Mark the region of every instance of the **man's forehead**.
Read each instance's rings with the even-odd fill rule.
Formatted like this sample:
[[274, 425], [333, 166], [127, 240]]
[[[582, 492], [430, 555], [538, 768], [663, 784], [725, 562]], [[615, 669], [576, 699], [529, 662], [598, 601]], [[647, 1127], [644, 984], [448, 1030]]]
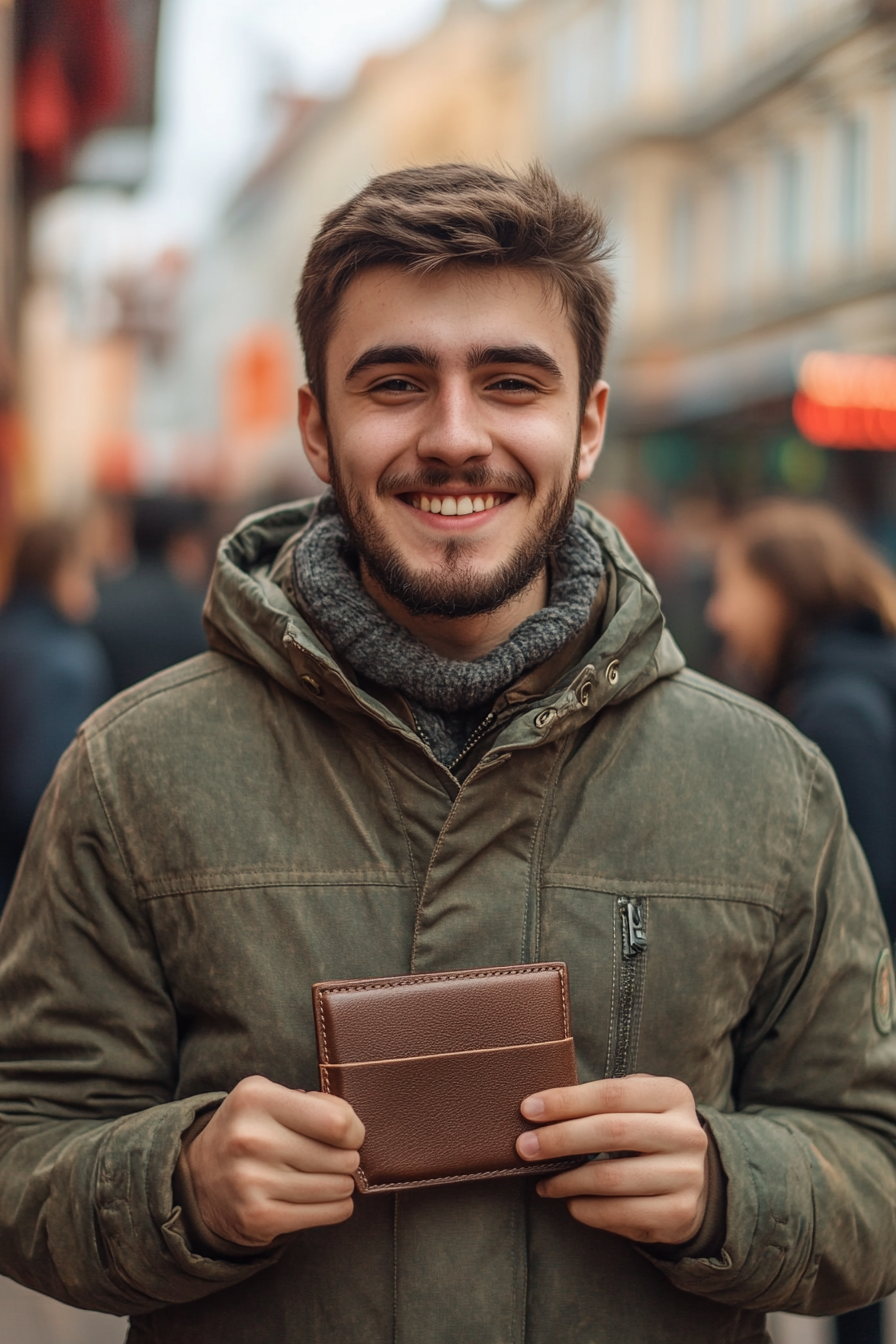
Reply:
[[330, 340], [330, 353], [338, 353], [340, 363], [352, 364], [368, 345], [397, 346], [415, 344], [433, 349], [440, 346], [466, 356], [473, 348], [548, 344], [558, 363], [576, 355], [572, 331], [558, 291], [540, 275], [526, 269], [448, 266], [422, 276], [398, 267], [385, 266], [364, 271], [350, 282], [342, 297]]

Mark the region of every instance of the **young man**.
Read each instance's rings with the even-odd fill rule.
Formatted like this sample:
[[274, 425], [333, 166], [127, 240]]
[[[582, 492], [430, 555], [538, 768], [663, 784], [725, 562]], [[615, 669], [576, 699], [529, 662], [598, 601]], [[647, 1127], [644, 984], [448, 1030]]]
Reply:
[[[310, 379], [299, 398], [304, 447], [328, 490], [318, 504], [289, 505], [250, 520], [223, 545], [205, 613], [212, 652], [126, 692], [88, 722], [44, 799], [0, 938], [0, 1268], [25, 1283], [85, 1307], [134, 1315], [131, 1341], [339, 1341], [343, 1344], [763, 1340], [766, 1309], [832, 1313], [875, 1299], [896, 1287], [896, 1078], [890, 953], [874, 891], [828, 767], [816, 750], [771, 712], [684, 670], [651, 583], [616, 532], [574, 497], [600, 452], [608, 390], [600, 378], [611, 298], [600, 218], [540, 170], [521, 177], [448, 165], [380, 177], [325, 221], [307, 260], [297, 309]], [[518, 1141], [526, 1159], [617, 1152], [546, 1179], [507, 1179], [352, 1198], [363, 1125], [346, 1104], [318, 1092], [310, 987], [314, 981], [552, 960], [568, 962], [580, 1086], [529, 1097], [522, 1110], [539, 1127]]]

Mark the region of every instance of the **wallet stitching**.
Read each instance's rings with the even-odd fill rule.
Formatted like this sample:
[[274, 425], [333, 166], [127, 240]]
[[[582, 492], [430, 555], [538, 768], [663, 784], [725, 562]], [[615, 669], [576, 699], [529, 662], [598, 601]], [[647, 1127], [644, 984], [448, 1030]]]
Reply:
[[327, 1063], [319, 1065], [320, 1070], [335, 1069], [360, 1068], [417, 1062], [424, 1060], [445, 1059], [503, 1052], [514, 1050], [534, 1049], [561, 1044], [566, 1044], [572, 1041], [572, 1036], [545, 1041], [520, 1043], [501, 1047], [487, 1047], [468, 1050], [431, 1053], [423, 1055], [405, 1056], [385, 1059], [358, 1061], [349, 1061], [341, 1064]]
[[413, 1186], [421, 1187], [431, 1185], [441, 1185], [461, 1182], [473, 1179], [477, 1180], [492, 1177], [529, 1174], [547, 1170], [565, 1170], [576, 1165], [581, 1160], [577, 1157], [561, 1163], [546, 1162], [522, 1167], [517, 1166], [480, 1172], [463, 1173], [449, 1176], [397, 1182], [369, 1182], [361, 1165], [357, 1170], [362, 1178], [365, 1191]]
[[494, 971], [466, 971], [426, 974], [373, 981], [369, 984], [334, 987], [317, 991], [317, 1006], [321, 1032], [321, 1044], [325, 1063], [329, 1065], [325, 1020], [323, 1012], [323, 1001], [326, 995], [335, 994], [355, 993], [386, 988], [401, 987], [410, 983], [436, 983], [464, 979], [484, 979], [515, 975], [543, 973], [547, 971], [556, 971], [560, 981], [561, 999], [565, 1039], [570, 1037], [569, 1018], [566, 977], [561, 964], [540, 963]]
[[[562, 964], [541, 963], [493, 971], [465, 971], [413, 976], [413, 983], [435, 983], [464, 979], [486, 979], [512, 975], [541, 973], [554, 970], [559, 977], [564, 1028], [564, 1041], [570, 1039], [569, 1016], [566, 976]], [[341, 1066], [329, 1063], [323, 1000], [327, 994], [355, 993], [367, 990], [397, 987], [408, 984], [412, 977], [403, 976], [362, 985], [337, 987], [317, 991], [317, 1009], [321, 1032], [321, 1045], [325, 1063], [320, 1068], [322, 1089], [326, 1094], [330, 1092], [326, 1068]], [[456, 1183], [469, 1179], [484, 1179], [515, 1174], [525, 1171], [539, 1169], [538, 1165], [528, 1168], [517, 1167], [491, 1170], [483, 1173], [465, 1173], [457, 1176], [420, 1181], [388, 1182], [379, 1185], [369, 1183], [362, 1164], [357, 1169], [364, 1191], [371, 1190]], [[535, 1044], [553, 1044], [559, 1042], [541, 1042]], [[494, 1047], [498, 1049], [518, 1047]]]

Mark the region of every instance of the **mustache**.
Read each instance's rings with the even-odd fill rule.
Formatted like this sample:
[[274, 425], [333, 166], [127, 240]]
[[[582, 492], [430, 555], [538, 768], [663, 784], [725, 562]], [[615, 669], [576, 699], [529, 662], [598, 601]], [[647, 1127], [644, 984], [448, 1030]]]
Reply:
[[377, 483], [377, 495], [381, 496], [443, 489], [447, 486], [463, 487], [471, 491], [515, 494], [530, 499], [534, 498], [536, 490], [532, 477], [527, 472], [497, 472], [483, 464], [453, 470], [438, 466], [424, 467], [414, 473], [385, 473]]

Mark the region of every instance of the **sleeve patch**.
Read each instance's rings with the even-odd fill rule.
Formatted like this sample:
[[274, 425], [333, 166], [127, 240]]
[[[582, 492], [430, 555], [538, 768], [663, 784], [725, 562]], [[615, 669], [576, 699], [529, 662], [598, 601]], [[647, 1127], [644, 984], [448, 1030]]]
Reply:
[[888, 1035], [892, 1029], [894, 1018], [894, 975], [892, 954], [888, 947], [881, 951], [878, 959], [874, 976], [872, 995], [872, 1010], [875, 1027], [881, 1035]]

